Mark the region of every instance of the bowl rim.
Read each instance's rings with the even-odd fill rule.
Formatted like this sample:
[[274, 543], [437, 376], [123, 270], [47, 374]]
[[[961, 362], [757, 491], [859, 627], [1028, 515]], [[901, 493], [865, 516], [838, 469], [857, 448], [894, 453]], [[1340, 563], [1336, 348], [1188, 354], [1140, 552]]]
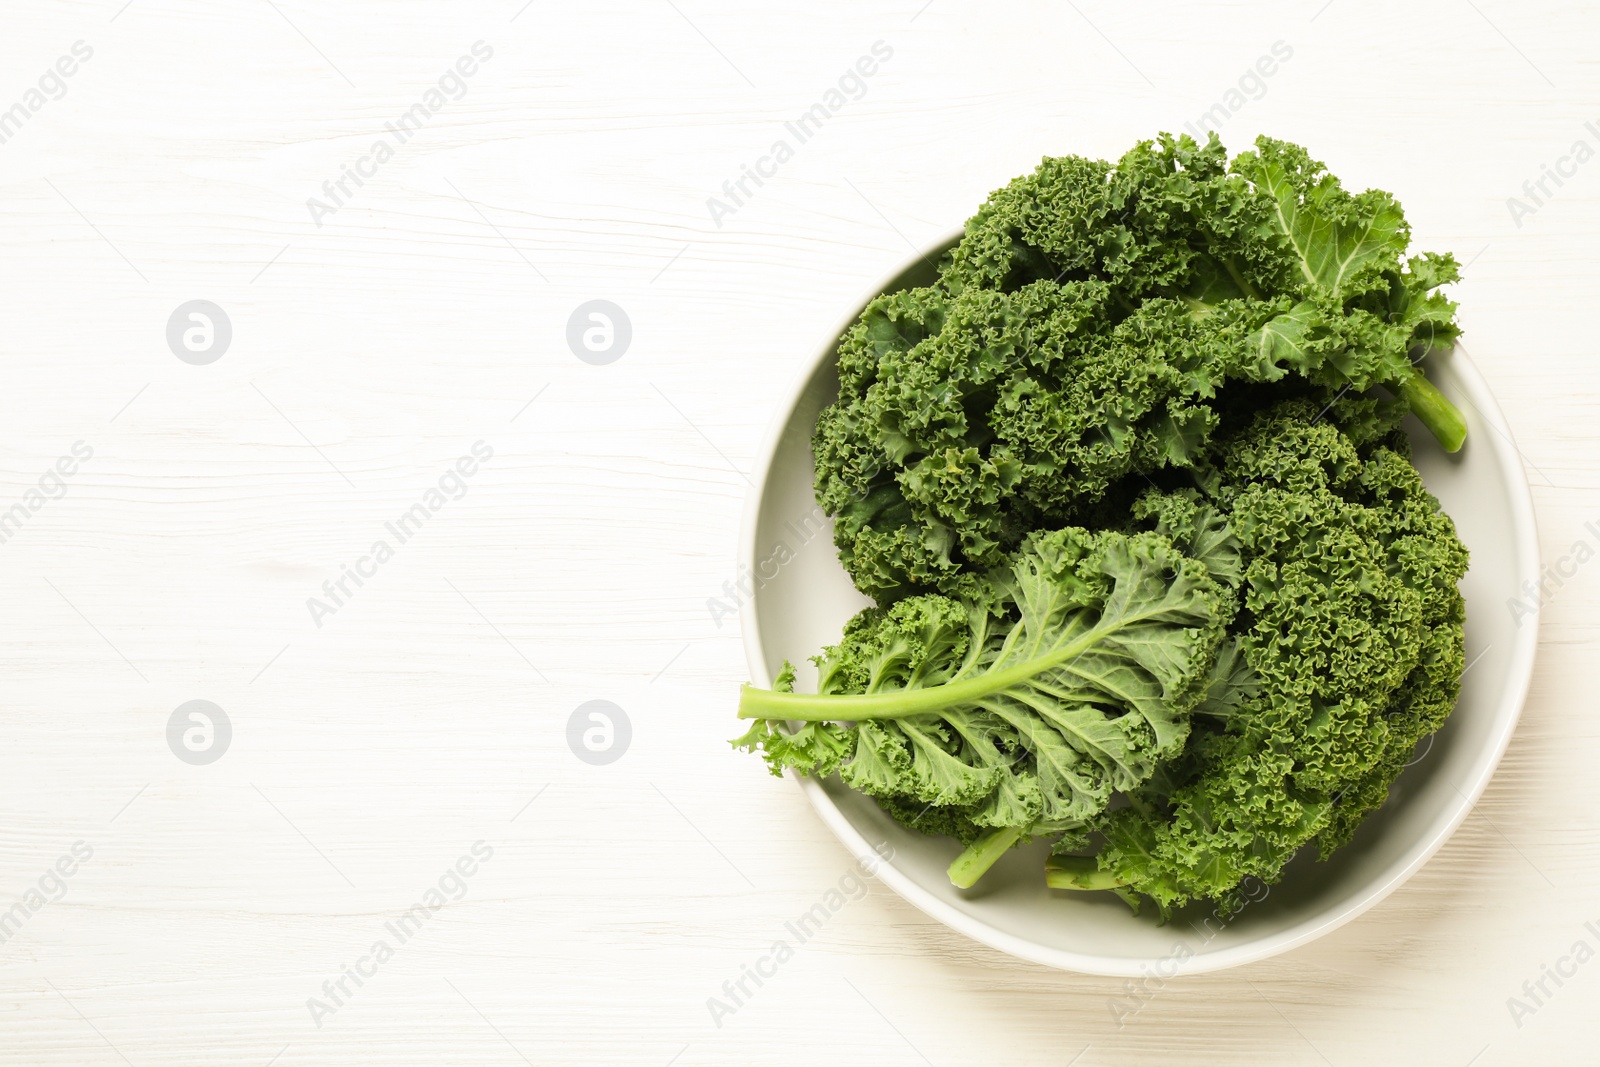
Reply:
[[[1506, 751], [1526, 703], [1536, 656], [1540, 618], [1537, 612], [1518, 630], [1492, 739], [1475, 758], [1470, 779], [1455, 786], [1460, 797], [1445, 823], [1413, 849], [1406, 860], [1342, 906], [1270, 935], [1235, 946], [1197, 954], [1184, 962], [1181, 974], [1214, 972], [1264, 959], [1300, 947], [1356, 919], [1392, 894], [1444, 846], [1477, 803]], [[1021, 959], [1062, 970], [1113, 977], [1140, 977], [1156, 958], [1112, 957], [1051, 947], [1005, 931], [949, 905], [877, 852], [834, 802], [818, 780], [789, 772], [822, 820], [858, 862], [918, 910], [974, 940]], [[958, 227], [899, 261], [868, 290], [866, 296], [828, 332], [788, 387], [765, 432], [744, 504], [738, 547], [739, 573], [753, 573], [758, 555], [756, 536], [771, 467], [792, 417], [808, 385], [823, 363], [834, 359], [838, 340], [870, 302], [922, 262], [937, 261], [965, 232]], [[1480, 436], [1509, 477], [1508, 502], [1518, 573], [1538, 583], [1540, 564], [1534, 506], [1523, 462], [1499, 406], [1470, 357], [1458, 346], [1452, 354], [1452, 369], [1482, 420], [1496, 432]], [[741, 631], [750, 675], [755, 684], [770, 686], [773, 680], [766, 669], [755, 597], [747, 597], [740, 604]]]

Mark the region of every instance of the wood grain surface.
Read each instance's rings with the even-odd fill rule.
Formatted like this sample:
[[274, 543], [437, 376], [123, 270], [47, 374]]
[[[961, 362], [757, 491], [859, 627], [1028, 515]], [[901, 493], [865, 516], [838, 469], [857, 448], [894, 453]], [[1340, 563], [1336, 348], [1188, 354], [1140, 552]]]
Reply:
[[[738, 5], [707, 0], [467, 1], [19, 0], [0, 11], [0, 507], [25, 514], [1, 545], [0, 911], [24, 903], [0, 948], [0, 1063], [33, 1065], [812, 1064], [1593, 1064], [1600, 962], [1580, 964], [1531, 1014], [1507, 1006], [1600, 923], [1600, 739], [1592, 680], [1600, 567], [1574, 566], [1541, 611], [1541, 662], [1520, 729], [1484, 800], [1447, 847], [1409, 884], [1360, 920], [1290, 955], [1216, 975], [1174, 980], [1120, 1023], [1107, 1006], [1123, 983], [1026, 965], [950, 933], [871, 881], [731, 1016], [706, 1006], [852, 868], [799, 795], [726, 746], [744, 663], [737, 620], [707, 610], [729, 581], [753, 457], [775, 406], [827, 328], [882, 273], [1046, 154], [1108, 155], [1209, 112], [1234, 150], [1262, 131], [1306, 144], [1351, 185], [1389, 188], [1406, 204], [1418, 244], [1471, 262], [1459, 290], [1467, 349], [1499, 396], [1529, 467], [1547, 559], [1565, 556], [1600, 516], [1594, 300], [1600, 256], [1600, 161], [1571, 159], [1576, 140], [1600, 149], [1599, 14], [1591, 5], [1470, 0], [1188, 4], [897, 2]], [[191, 766], [168, 749], [168, 718], [191, 699], [221, 706], [233, 729], [221, 759]], [[233, 340], [216, 362], [193, 366], [168, 348], [168, 317], [193, 299], [224, 309]], [[632, 738], [622, 759], [591, 766], [568, 747], [568, 717], [591, 699], [623, 708]], [[580, 361], [566, 341], [573, 310], [599, 298], [625, 310], [632, 342], [607, 366]], [[491, 452], [403, 544], [386, 531], [480, 443]], [[383, 538], [394, 551], [319, 620], [306, 604]], [[783, 138], [793, 150], [728, 213], [707, 207]], [[403, 944], [389, 929], [434, 889], [447, 904], [419, 912]], [[800, 143], [786, 127], [821, 102], [831, 116]], [[875, 71], [828, 95], [879, 44]], [[1566, 157], [1564, 179], [1523, 191]], [[1271, 76], [1249, 75], [1281, 43]]]

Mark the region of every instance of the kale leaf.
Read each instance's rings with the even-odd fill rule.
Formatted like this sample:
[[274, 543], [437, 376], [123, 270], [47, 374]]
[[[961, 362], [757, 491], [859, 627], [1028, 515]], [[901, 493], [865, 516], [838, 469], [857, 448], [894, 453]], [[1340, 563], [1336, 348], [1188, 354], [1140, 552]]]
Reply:
[[1081, 829], [1103, 813], [1114, 792], [1133, 789], [1183, 748], [1191, 711], [1205, 697], [1230, 601], [1206, 567], [1158, 533], [1125, 534], [1067, 529], [1031, 536], [1009, 567], [986, 576], [986, 595], [965, 603], [935, 594], [906, 598], [887, 608], [868, 608], [850, 623], [841, 642], [818, 657], [818, 694], [794, 694], [790, 670], [772, 691], [744, 687], [739, 715], [757, 720], [735, 746], [762, 751], [773, 773], [839, 774], [847, 784], [870, 795], [941, 810], [933, 818], [990, 833], [987, 846], [994, 857], [1022, 837]]
[[1214, 134], [1206, 145], [1165, 135], [1136, 146], [1117, 163], [1056, 157], [992, 195], [967, 226], [933, 286], [889, 294], [873, 300], [839, 343], [840, 394], [818, 420], [813, 440], [819, 502], [833, 518], [840, 559], [863, 593], [889, 599], [923, 591], [955, 592], [964, 573], [995, 567], [1032, 530], [1097, 524], [1106, 500], [1149, 478], [1192, 469], [1252, 387], [1281, 382], [1286, 391], [1362, 392], [1377, 384], [1389, 387], [1453, 450], [1466, 433], [1461, 417], [1415, 366], [1418, 360], [1456, 338], [1455, 305], [1436, 290], [1458, 277], [1450, 255], [1406, 255], [1411, 233], [1397, 202], [1381, 190], [1350, 194], [1301, 148], [1266, 138], [1231, 162]]
[[1402, 435], [1391, 432], [1361, 447], [1336, 424], [1346, 415], [1381, 422], [1368, 403], [1348, 402], [1323, 419], [1306, 401], [1291, 401], [1269, 410], [1220, 451], [1221, 497], [1244, 559], [1242, 609], [1234, 624], [1239, 669], [1222, 684], [1233, 691], [1222, 716], [1197, 708], [1197, 726], [1183, 756], [1162, 780], [1132, 792], [1133, 804], [1108, 815], [1102, 825], [1106, 842], [1095, 865], [1101, 879], [1149, 896], [1165, 911], [1195, 898], [1220, 899], [1247, 875], [1273, 883], [1300, 847], [1314, 842], [1324, 856], [1348, 841], [1364, 817], [1381, 803], [1421, 739], [1438, 728], [1455, 705], [1462, 671], [1464, 603], [1457, 588], [1468, 559], [1449, 518], [1422, 485]]

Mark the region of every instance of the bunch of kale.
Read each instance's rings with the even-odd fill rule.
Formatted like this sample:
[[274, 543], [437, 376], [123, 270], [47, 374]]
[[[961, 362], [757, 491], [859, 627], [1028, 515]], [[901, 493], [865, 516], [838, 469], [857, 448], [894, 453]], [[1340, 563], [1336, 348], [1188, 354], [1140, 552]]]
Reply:
[[761, 749], [775, 772], [838, 773], [909, 825], [964, 840], [951, 877], [967, 885], [1017, 840], [1048, 835], [1057, 841], [1051, 885], [1148, 895], [1162, 908], [1222, 897], [1248, 874], [1270, 882], [1305, 843], [1336, 849], [1379, 803], [1420, 738], [1437, 729], [1455, 703], [1462, 668], [1465, 549], [1412, 466], [1400, 419], [1414, 412], [1448, 450], [1461, 447], [1466, 424], [1416, 365], [1456, 336], [1455, 305], [1436, 290], [1457, 277], [1450, 255], [1406, 255], [1410, 232], [1394, 199], [1379, 191], [1351, 194], [1300, 148], [1265, 138], [1230, 163], [1214, 134], [1206, 146], [1166, 136], [1137, 146], [1116, 163], [1059, 157], [994, 194], [971, 221], [932, 285], [876, 298], [838, 346], [839, 399], [820, 416], [814, 438], [817, 499], [834, 518], [839, 557], [858, 587], [877, 600], [821, 658], [817, 696], [746, 689], [740, 715], [757, 721], [738, 745]]

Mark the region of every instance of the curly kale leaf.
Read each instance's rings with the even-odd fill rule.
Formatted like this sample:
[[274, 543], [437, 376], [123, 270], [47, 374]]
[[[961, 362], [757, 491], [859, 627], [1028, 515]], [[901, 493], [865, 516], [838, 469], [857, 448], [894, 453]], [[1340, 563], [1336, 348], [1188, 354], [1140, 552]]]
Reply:
[[1460, 333], [1454, 321], [1456, 304], [1435, 290], [1460, 276], [1453, 256], [1425, 253], [1406, 259], [1411, 232], [1397, 200], [1379, 189], [1351, 195], [1327, 169], [1298, 146], [1261, 136], [1254, 152], [1241, 153], [1231, 168], [1272, 205], [1258, 234], [1279, 249], [1275, 264], [1266, 260], [1258, 267], [1271, 270], [1270, 291], [1295, 296], [1298, 302], [1262, 326], [1250, 339], [1253, 371], [1270, 379], [1292, 370], [1323, 386], [1361, 390], [1383, 383], [1401, 395], [1448, 450], [1460, 448], [1466, 428], [1460, 413], [1431, 388], [1415, 365], [1424, 354], [1448, 347]]
[[[1351, 192], [1301, 148], [1265, 137], [1231, 161], [1219, 142], [1161, 135], [1112, 162], [1058, 157], [994, 193], [971, 220], [932, 284], [876, 298], [838, 344], [839, 398], [819, 416], [813, 439], [817, 493], [852, 581], [876, 601], [819, 660], [819, 693], [795, 695], [789, 671], [771, 693], [746, 688], [740, 714], [755, 721], [738, 746], [761, 751], [775, 773], [838, 774], [910, 827], [957, 836], [967, 847], [950, 872], [964, 886], [1021, 838], [1052, 835], [1063, 855], [1050, 884], [1154, 899], [1164, 912], [1193, 899], [1233, 900], [1242, 877], [1272, 880], [1309, 843], [1326, 855], [1346, 843], [1457, 697], [1462, 669], [1465, 550], [1412, 466], [1400, 419], [1414, 413], [1450, 451], [1461, 447], [1466, 423], [1417, 365], [1457, 337], [1456, 305], [1439, 291], [1459, 276], [1452, 256], [1409, 252], [1410, 229], [1395, 198], [1381, 191]], [[1119, 605], [1171, 597], [1182, 586], [1188, 614], [1140, 619]]]
[[[891, 597], [928, 589], [951, 593], [956, 576], [997, 566], [1032, 529], [1067, 524], [1130, 472], [1193, 464], [1217, 420], [1206, 401], [1214, 392], [1222, 367], [1255, 324], [1230, 307], [1196, 319], [1179, 300], [1154, 300], [1107, 331], [1107, 287], [1099, 282], [1060, 284], [1036, 283], [1011, 293], [970, 289], [950, 298], [922, 289], [878, 299], [841, 344], [841, 366], [872, 368], [842, 375], [840, 399], [821, 414], [813, 437], [818, 503], [835, 518], [835, 542], [858, 587], [873, 596]], [[909, 305], [924, 311], [938, 305], [942, 330], [906, 346], [884, 345], [873, 326]]]
[[1300, 147], [1263, 137], [1230, 163], [1220, 141], [1166, 136], [1136, 145], [1115, 164], [1076, 157], [1053, 158], [994, 193], [971, 220], [932, 285], [874, 299], [839, 344], [840, 397], [820, 416], [813, 439], [818, 501], [834, 522], [840, 558], [860, 590], [881, 600], [930, 591], [953, 593], [964, 575], [993, 568], [1033, 530], [1095, 523], [1104, 503], [1151, 479], [1194, 469], [1216, 438], [1239, 428], [1230, 419], [1240, 392], [1271, 384], [1282, 392], [1391, 390], [1451, 449], [1461, 446], [1465, 421], [1417, 368], [1417, 360], [1455, 340], [1455, 304], [1437, 291], [1459, 274], [1450, 255], [1406, 255], [1411, 232], [1394, 198], [1381, 190], [1352, 194]]
[[1300, 847], [1315, 842], [1324, 856], [1346, 842], [1365, 816], [1382, 801], [1419, 740], [1440, 726], [1456, 701], [1462, 667], [1463, 604], [1458, 588], [1468, 555], [1395, 436], [1362, 450], [1334, 422], [1345, 413], [1371, 416], [1359, 406], [1334, 410], [1334, 419], [1318, 420], [1316, 408], [1297, 400], [1267, 413], [1223, 449], [1224, 502], [1246, 559], [1235, 664], [1222, 655], [1212, 681], [1236, 699], [1225, 715], [1203, 704], [1188, 748], [1163, 777], [1132, 793], [1135, 803], [1106, 817], [1098, 867], [1103, 881], [1148, 895], [1165, 911], [1193, 899], [1221, 899], [1246, 875], [1273, 882]]
[[1205, 568], [1158, 534], [1091, 533], [1071, 528], [1031, 536], [1008, 566], [989, 574], [984, 594], [962, 603], [939, 595], [921, 595], [863, 612], [848, 626], [842, 641], [818, 657], [818, 694], [743, 688], [739, 715], [757, 720], [735, 747], [761, 751], [774, 772], [839, 773], [846, 783], [905, 812], [914, 804], [936, 808], [939, 825], [995, 830], [985, 865], [1021, 837], [1080, 829], [1103, 812], [1115, 791], [1133, 789], [1184, 746], [1191, 709], [1205, 697], [1226, 617], [1227, 595]]

